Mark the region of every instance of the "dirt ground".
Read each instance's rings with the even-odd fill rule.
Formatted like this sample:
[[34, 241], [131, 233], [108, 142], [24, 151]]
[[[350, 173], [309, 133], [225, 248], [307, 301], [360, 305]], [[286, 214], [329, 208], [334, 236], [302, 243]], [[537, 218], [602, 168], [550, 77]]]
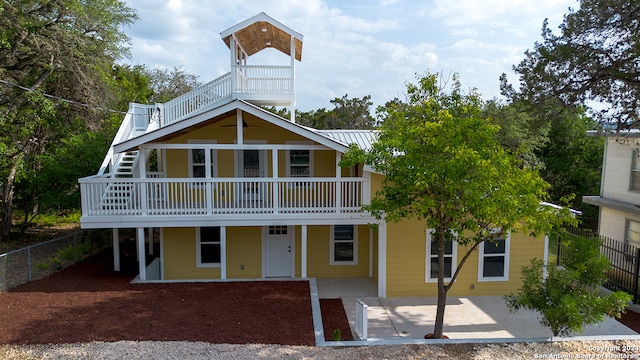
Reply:
[[[0, 295], [0, 344], [74, 343], [78, 342], [131, 340], [180, 341], [201, 341], [210, 343], [308, 345], [315, 345], [308, 283], [304, 281], [268, 281], [154, 284], [130, 284], [133, 274], [128, 270], [118, 273], [111, 271], [112, 264], [110, 255], [102, 255], [59, 272], [49, 277], [22, 285]], [[336, 329], [340, 329], [341, 340], [351, 340], [351, 333], [341, 301], [337, 299], [322, 299], [321, 306], [326, 340], [331, 340]], [[640, 315], [629, 310], [620, 321], [640, 333]]]
[[[129, 284], [133, 274], [127, 272], [117, 273], [111, 271], [112, 264], [110, 256], [101, 256], [68, 268], [49, 277], [19, 286], [6, 293], [0, 293], [0, 321], [3, 329], [0, 333], [0, 344], [67, 343], [98, 341], [139, 340], [175, 341], [182, 340], [237, 344], [254, 343], [294, 345], [315, 345], [308, 283], [304, 281], [271, 281], [155, 284]], [[341, 317], [335, 302], [326, 302], [322, 305], [331, 316], [326, 320], [329, 334], [338, 327], [350, 335], [348, 323], [343, 310]]]

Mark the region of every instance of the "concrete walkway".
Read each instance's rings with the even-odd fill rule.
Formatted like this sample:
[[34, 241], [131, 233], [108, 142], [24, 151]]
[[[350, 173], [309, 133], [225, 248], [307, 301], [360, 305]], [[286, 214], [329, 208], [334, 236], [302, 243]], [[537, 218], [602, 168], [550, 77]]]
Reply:
[[[355, 320], [355, 303], [358, 298], [368, 305], [368, 333], [370, 338], [386, 338], [401, 337], [417, 339], [424, 339], [424, 335], [433, 331], [437, 299], [429, 297], [413, 298], [380, 298], [376, 296], [375, 285], [368, 279], [317, 279], [319, 298], [341, 298], [353, 332]], [[509, 338], [525, 338], [552, 337], [551, 331], [539, 324], [537, 312], [521, 310], [514, 314], [510, 312], [501, 296], [454, 297], [449, 295], [445, 314], [444, 333], [452, 339]], [[583, 333], [574, 335], [587, 336], [636, 335], [637, 333], [614, 319], [609, 318], [603, 323], [596, 326], [588, 326]]]

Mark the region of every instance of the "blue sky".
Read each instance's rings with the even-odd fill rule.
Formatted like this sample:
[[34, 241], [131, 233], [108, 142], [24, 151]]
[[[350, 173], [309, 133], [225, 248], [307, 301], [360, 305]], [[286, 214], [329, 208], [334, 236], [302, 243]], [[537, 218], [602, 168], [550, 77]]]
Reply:
[[[326, 0], [247, 0], [225, 1], [181, 0], [126, 0], [128, 6], [136, 9], [140, 19], [125, 31], [131, 38], [131, 57], [123, 62], [163, 68], [179, 67], [198, 76], [201, 82], [208, 82], [229, 71], [229, 51], [220, 38], [220, 32], [246, 19], [263, 12], [304, 35], [302, 62], [296, 64], [297, 108], [304, 111], [333, 106], [328, 101], [346, 94], [350, 97], [372, 96], [374, 107], [396, 97], [404, 98], [406, 81], [414, 82], [416, 73], [441, 73], [446, 77], [459, 72], [463, 88], [477, 88], [485, 99], [499, 97], [499, 76], [505, 72], [512, 82], [518, 80], [511, 67], [523, 59], [525, 50], [532, 48], [540, 36], [543, 20], [548, 17], [551, 29], [557, 29], [569, 7], [578, 7], [577, 0], [432, 0], [426, 1], [404, 0]], [[267, 62], [289, 61], [288, 56], [271, 53], [267, 50], [250, 58], [248, 64], [259, 64]]]

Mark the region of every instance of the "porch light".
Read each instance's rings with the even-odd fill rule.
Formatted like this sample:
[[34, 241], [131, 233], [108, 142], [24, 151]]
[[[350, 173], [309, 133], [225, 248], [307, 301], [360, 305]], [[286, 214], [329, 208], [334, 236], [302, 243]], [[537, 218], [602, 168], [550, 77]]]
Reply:
[[267, 28], [266, 27], [262, 27], [261, 30], [262, 32], [266, 32], [267, 30]]
[[271, 41], [270, 40], [266, 40], [265, 44], [267, 45], [265, 46], [271, 46]]

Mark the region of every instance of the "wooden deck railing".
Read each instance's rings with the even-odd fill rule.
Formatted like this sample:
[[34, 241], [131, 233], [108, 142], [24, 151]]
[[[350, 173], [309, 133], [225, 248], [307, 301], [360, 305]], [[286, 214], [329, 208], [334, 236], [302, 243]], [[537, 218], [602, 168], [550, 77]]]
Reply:
[[133, 179], [98, 177], [80, 178], [83, 216], [179, 215], [210, 214], [291, 214], [312, 213], [317, 214], [356, 213], [361, 211], [361, 207], [368, 191], [363, 178], [311, 178], [307, 179], [293, 178], [233, 178], [187, 179], [157, 178]]

